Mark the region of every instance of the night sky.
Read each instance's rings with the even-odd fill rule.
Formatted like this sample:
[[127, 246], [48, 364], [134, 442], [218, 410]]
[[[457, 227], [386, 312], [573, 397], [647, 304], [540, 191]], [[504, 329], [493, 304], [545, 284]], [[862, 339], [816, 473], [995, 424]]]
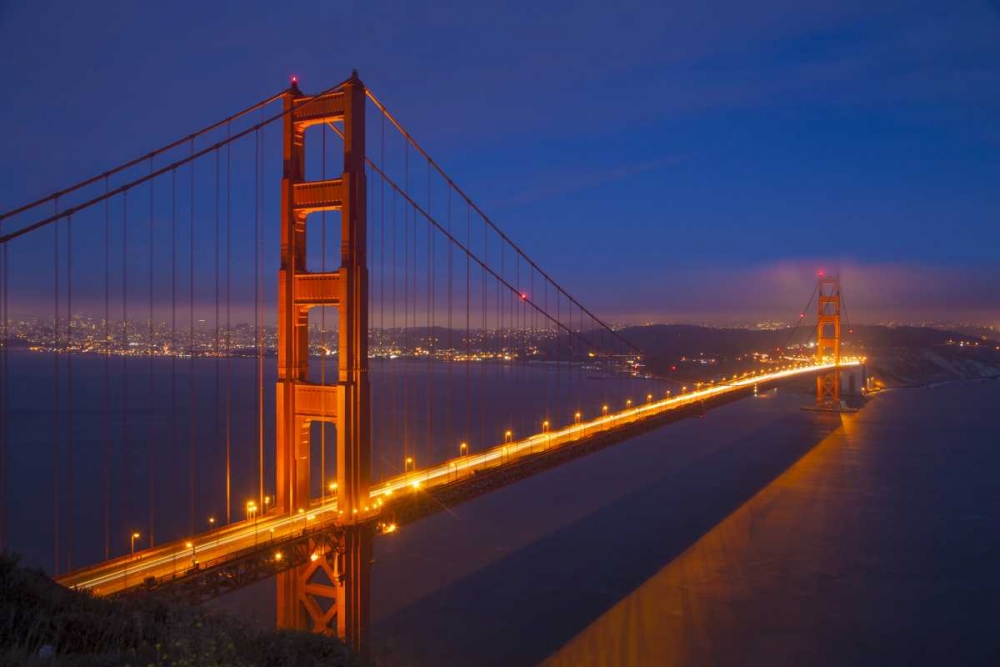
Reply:
[[308, 93], [345, 79], [353, 67], [451, 174], [529, 254], [598, 312], [616, 321], [729, 321], [794, 317], [808, 296], [816, 270], [840, 271], [855, 319], [870, 321], [948, 319], [1000, 324], [1000, 3], [992, 1], [916, 2], [762, 0], [756, 3], [460, 2], [64, 2], [0, 0], [0, 148], [0, 210], [6, 210], [170, 141], [281, 89], [295, 73]]

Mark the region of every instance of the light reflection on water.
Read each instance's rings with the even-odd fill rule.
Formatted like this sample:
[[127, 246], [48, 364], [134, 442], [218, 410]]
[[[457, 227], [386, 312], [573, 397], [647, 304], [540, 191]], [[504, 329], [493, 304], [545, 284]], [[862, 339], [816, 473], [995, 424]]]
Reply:
[[484, 664], [613, 665], [939, 663], [958, 655], [962, 662], [984, 662], [999, 650], [991, 627], [1000, 606], [995, 560], [1000, 550], [1000, 486], [993, 482], [1000, 457], [1000, 430], [991, 416], [1000, 396], [998, 384], [972, 383], [886, 393], [857, 415], [818, 415], [797, 410], [807, 395], [785, 390], [767, 400], [747, 400], [709, 413], [705, 419], [677, 423], [459, 507], [455, 517], [440, 515], [409, 527], [396, 538], [378, 543], [373, 614], [376, 657], [385, 665]]
[[977, 662], [1000, 653], [1000, 642], [988, 627], [997, 610], [1000, 581], [995, 571], [1000, 515], [996, 485], [987, 481], [999, 461], [1000, 428], [981, 411], [1000, 404], [1000, 386], [977, 383], [913, 391], [900, 391], [877, 398], [861, 414], [843, 416], [843, 424], [803, 458], [548, 658], [544, 665], [819, 664]]

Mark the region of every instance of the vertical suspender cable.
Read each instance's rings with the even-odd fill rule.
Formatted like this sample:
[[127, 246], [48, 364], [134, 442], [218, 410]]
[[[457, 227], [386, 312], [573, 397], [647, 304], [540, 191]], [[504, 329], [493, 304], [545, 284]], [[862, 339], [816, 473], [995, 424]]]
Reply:
[[[171, 173], [171, 188], [172, 192], [171, 201], [171, 336], [170, 340], [171, 356], [171, 421], [172, 435], [171, 442], [174, 448], [178, 448], [180, 443], [178, 421], [177, 380], [177, 360], [178, 356], [177, 333], [177, 249], [178, 242], [177, 227], [177, 174], [175, 168]], [[177, 473], [176, 488], [179, 492], [183, 487], [182, 473], [183, 467], [177, 464], [176, 469]], [[176, 460], [180, 461], [180, 451], [176, 451]]]
[[[60, 495], [59, 491], [60, 483], [60, 448], [59, 407], [60, 380], [59, 375], [60, 367], [59, 344], [59, 287], [60, 237], [59, 230], [60, 224], [58, 220], [54, 226], [53, 263], [53, 291], [54, 303], [53, 326], [53, 357], [54, 361], [53, 388], [53, 510], [53, 574], [59, 574], [60, 552]], [[58, 214], [58, 198], [55, 203]]]
[[[471, 440], [471, 415], [472, 405], [471, 382], [471, 266], [471, 256], [466, 253], [466, 344], [465, 377], [466, 381], [465, 404], [466, 419], [465, 440], [467, 447]], [[467, 225], [466, 244], [471, 250], [472, 246], [471, 233], [471, 207], [467, 205]]]
[[261, 204], [262, 200], [262, 136], [258, 129], [255, 134], [255, 232], [256, 236], [255, 251], [255, 330], [257, 362], [256, 366], [258, 421], [258, 466], [259, 476], [258, 501], [263, 507], [264, 483], [264, 413], [263, 390], [263, 343], [261, 303], [262, 279], [262, 241], [263, 237]]
[[[453, 324], [453, 294], [452, 275], [453, 243], [447, 242], [447, 297], [448, 309], [447, 322], [448, 388], [447, 400], [448, 406], [448, 446], [456, 446], [454, 442], [454, 418], [453, 401], [452, 372], [455, 359], [452, 328]], [[452, 203], [452, 193], [449, 187], [447, 200], [448, 210], [448, 223], [449, 234], [451, 231]]]
[[[380, 249], [379, 272], [379, 325], [384, 350], [386, 340], [385, 317], [385, 190], [385, 181], [381, 178], [380, 183]], [[382, 119], [382, 128], [380, 151], [380, 165], [384, 171], [385, 165], [385, 119], [383, 114]], [[379, 480], [384, 481], [384, 457], [380, 454], [378, 458], [379, 464]], [[382, 432], [382, 443], [386, 442], [386, 435]]]
[[[410, 356], [411, 352], [409, 341], [409, 303], [410, 299], [409, 284], [410, 265], [409, 234], [409, 207], [403, 210], [404, 269], [403, 284], [403, 343], [401, 356], [405, 354], [404, 359]], [[409, 443], [409, 430], [408, 426], [410, 421], [409, 406], [409, 377], [410, 371], [404, 364], [403, 387], [403, 422], [404, 466], [404, 473], [407, 469], [406, 462], [410, 458]], [[405, 176], [404, 180], [406, 193], [409, 194], [409, 146], [405, 145]]]
[[[232, 264], [231, 260], [232, 238], [231, 215], [232, 179], [231, 144], [227, 143], [227, 169], [226, 230], [226, 399], [226, 441], [225, 445], [226, 503], [225, 511], [227, 524], [231, 522], [231, 438], [232, 432], [231, 407], [232, 347], [231, 324], [231, 272]], [[227, 140], [231, 135], [231, 124], [227, 123]]]
[[66, 356], [67, 378], [66, 413], [66, 495], [67, 504], [66, 527], [66, 571], [72, 569], [73, 530], [74, 526], [73, 518], [75, 506], [74, 499], [73, 454], [73, 349], [72, 332], [73, 284], [72, 279], [72, 214], [67, 219], [67, 258], [66, 262], [67, 304], [66, 338], [67, 352]]
[[[104, 511], [104, 544], [105, 560], [110, 559], [111, 513], [111, 468], [112, 446], [111, 423], [111, 392], [110, 369], [111, 342], [110, 321], [110, 200], [105, 200], [104, 251], [104, 341], [103, 350], [104, 354], [103, 373], [104, 403], [104, 470], [103, 489]], [[105, 178], [105, 193], [109, 188], [109, 180]]]
[[[193, 535], [195, 531], [196, 482], [195, 427], [196, 416], [195, 385], [195, 320], [194, 313], [195, 279], [195, 174], [196, 161], [192, 161], [190, 165], [189, 210], [189, 297], [188, 301], [189, 319], [188, 342], [189, 366], [188, 389], [189, 461], [189, 534]], [[194, 155], [194, 138], [190, 143], [190, 153]]]
[[[431, 450], [430, 445], [432, 434], [433, 414], [431, 408], [431, 379], [435, 337], [433, 327], [436, 323], [434, 319], [434, 264], [432, 231], [431, 226], [428, 222], [426, 226], [427, 248], [427, 274], [428, 278], [427, 295], [427, 310], [426, 314], [427, 326], [427, 361], [425, 373], [425, 387], [424, 396], [426, 420], [426, 430], [423, 459], [425, 465], [431, 464]], [[428, 166], [427, 193], [427, 211], [431, 212], [431, 174]]]
[[215, 150], [215, 191], [214, 250], [214, 350], [214, 387], [213, 398], [214, 410], [213, 414], [214, 438], [213, 449], [220, 445], [224, 446], [223, 438], [220, 432], [221, 412], [221, 350], [220, 327], [220, 191], [220, 152]]
[[[148, 248], [148, 294], [149, 298], [148, 311], [148, 336], [147, 345], [148, 367], [147, 407], [148, 431], [148, 447], [147, 464], [149, 507], [148, 543], [151, 548], [155, 545], [155, 526], [156, 470], [155, 413], [156, 405], [154, 399], [154, 247], [154, 215], [155, 211], [154, 184], [150, 179], [149, 192]], [[153, 157], [149, 162], [150, 174], [153, 170]]]
[[486, 375], [486, 359], [485, 350], [489, 336], [488, 323], [488, 313], [489, 309], [488, 298], [488, 286], [486, 278], [487, 274], [486, 267], [489, 258], [488, 251], [488, 229], [484, 224], [483, 229], [483, 257], [484, 261], [481, 268], [481, 328], [482, 340], [481, 344], [484, 348], [483, 360], [480, 366], [479, 381], [479, 407], [480, 435], [479, 442], [480, 446], [485, 448], [487, 444], [486, 435], [486, 385], [485, 381]]
[[128, 359], [130, 352], [130, 345], [128, 328], [127, 295], [128, 273], [128, 238], [127, 229], [128, 207], [128, 191], [123, 192], [122, 223], [122, 261], [123, 265], [122, 296], [122, 399], [121, 405], [122, 425], [123, 463], [123, 500], [124, 526], [130, 534], [133, 529], [133, 512], [131, 486], [128, 405], [129, 392], [128, 387]]

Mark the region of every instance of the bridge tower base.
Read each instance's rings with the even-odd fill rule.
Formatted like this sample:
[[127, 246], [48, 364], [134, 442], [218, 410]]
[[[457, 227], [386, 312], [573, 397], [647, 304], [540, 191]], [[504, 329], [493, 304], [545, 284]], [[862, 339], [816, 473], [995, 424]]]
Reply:
[[[336, 425], [337, 506], [345, 527], [344, 538], [333, 552], [324, 552], [317, 546], [310, 563], [277, 575], [277, 614], [279, 626], [337, 634], [358, 652], [365, 653], [369, 610], [369, 571], [371, 560], [371, 527], [365, 523], [369, 493], [371, 448], [370, 389], [368, 371], [368, 273], [366, 253], [365, 87], [356, 74], [337, 91], [317, 96], [304, 96], [295, 84], [284, 94], [284, 148], [281, 190], [281, 261], [278, 279], [278, 379], [276, 389], [276, 507], [285, 513], [303, 513], [303, 529], [307, 528], [312, 497], [310, 424], [316, 420]], [[314, 307], [336, 307], [339, 313], [338, 374], [337, 384], [321, 384], [309, 381], [309, 310]], [[340, 122], [344, 138], [344, 171], [338, 179], [305, 181], [305, 140], [308, 127]], [[341, 219], [341, 265], [336, 272], [309, 272], [306, 263], [306, 222], [310, 213], [339, 210]]]

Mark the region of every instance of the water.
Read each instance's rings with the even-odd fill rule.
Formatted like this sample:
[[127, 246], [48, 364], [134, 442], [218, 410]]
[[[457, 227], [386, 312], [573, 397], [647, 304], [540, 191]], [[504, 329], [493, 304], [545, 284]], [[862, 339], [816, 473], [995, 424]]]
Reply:
[[[1000, 549], [1000, 486], [994, 482], [1000, 459], [1000, 428], [992, 415], [1000, 401], [1000, 382], [974, 382], [883, 393], [857, 414], [840, 416], [801, 411], [808, 389], [787, 387], [711, 411], [704, 417], [670, 425], [459, 506], [376, 541], [372, 588], [373, 655], [382, 665], [585, 665], [714, 664], [995, 663], [1000, 647], [992, 627], [1000, 609], [1000, 580], [994, 570]], [[553, 376], [548, 370], [489, 367], [470, 382], [482, 394], [468, 397], [461, 368], [410, 362], [372, 369], [377, 409], [410, 414], [404, 438], [403, 422], [376, 418], [376, 476], [396, 472], [406, 451], [423, 460], [450, 455], [449, 447], [476, 429], [455, 416], [488, 404], [492, 416], [485, 430], [526, 429], [546, 415], [580, 404], [591, 411], [625, 391], [639, 398], [648, 387], [590, 380], [574, 401], [552, 406]], [[187, 451], [193, 439], [200, 461], [197, 511], [222, 512], [214, 361], [178, 362], [178, 410], [186, 416], [188, 380], [195, 377], [194, 423], [180, 422], [179, 457], [166, 454], [173, 437], [169, 359], [154, 359], [156, 373], [169, 381], [149, 391], [146, 360], [129, 361], [130, 406], [145, 406], [153, 395], [153, 409], [131, 417], [133, 523], [147, 520], [146, 447], [153, 432], [156, 468], [166, 480], [156, 491], [158, 533], [182, 535], [187, 528]], [[11, 540], [31, 564], [51, 564], [52, 357], [12, 354], [15, 441], [11, 451]], [[74, 562], [100, 557], [103, 543], [100, 527], [103, 430], [103, 359], [74, 359], [75, 453]], [[255, 496], [257, 447], [254, 360], [233, 360], [234, 499]], [[220, 599], [217, 604], [265, 625], [274, 621], [273, 584], [267, 582]], [[114, 480], [121, 481], [122, 420], [115, 418]], [[127, 531], [122, 509], [111, 519], [114, 531]], [[114, 375], [114, 403], [120, 402], [121, 374]]]
[[384, 664], [581, 665], [764, 664], [996, 664], [1000, 649], [994, 626], [1000, 607], [1000, 490], [994, 475], [1000, 461], [1000, 428], [992, 415], [1000, 401], [1000, 384], [977, 382], [884, 393], [855, 415], [824, 415], [797, 410], [805, 396], [788, 391], [714, 410], [706, 418], [675, 424], [567, 465], [415, 525], [377, 545], [375, 629], [377, 656]]
[[[137, 548], [176, 539], [207, 529], [210, 516], [221, 526], [226, 518], [225, 464], [227, 433], [231, 452], [231, 519], [241, 520], [245, 501], [260, 496], [259, 463], [263, 446], [264, 494], [273, 494], [275, 358], [263, 359], [263, 391], [259, 389], [257, 359], [186, 359], [59, 355], [12, 351], [10, 356], [9, 455], [9, 544], [24, 555], [26, 563], [60, 571], [104, 559], [105, 545], [112, 556], [128, 552], [133, 531], [142, 534]], [[502, 443], [508, 429], [518, 438], [541, 431], [544, 419], [554, 426], [572, 422], [574, 411], [596, 416], [604, 404], [621, 407], [625, 395], [639, 402], [651, 391], [660, 397], [670, 384], [631, 378], [587, 379], [588, 372], [580, 366], [555, 368], [521, 364], [455, 364], [399, 359], [371, 362], [373, 407], [373, 480], [402, 473], [407, 457], [420, 469], [458, 455], [460, 442], [467, 442], [471, 453]], [[335, 430], [328, 424], [324, 440], [320, 423], [314, 423], [312, 462], [313, 495], [319, 497], [324, 481], [336, 477]], [[55, 473], [58, 477], [59, 532], [58, 569], [55, 564], [53, 519]], [[325, 366], [314, 359], [310, 377], [335, 381], [336, 359]], [[110, 515], [105, 517], [105, 462], [110, 467]], [[258, 416], [260, 401], [264, 404], [263, 440]]]

